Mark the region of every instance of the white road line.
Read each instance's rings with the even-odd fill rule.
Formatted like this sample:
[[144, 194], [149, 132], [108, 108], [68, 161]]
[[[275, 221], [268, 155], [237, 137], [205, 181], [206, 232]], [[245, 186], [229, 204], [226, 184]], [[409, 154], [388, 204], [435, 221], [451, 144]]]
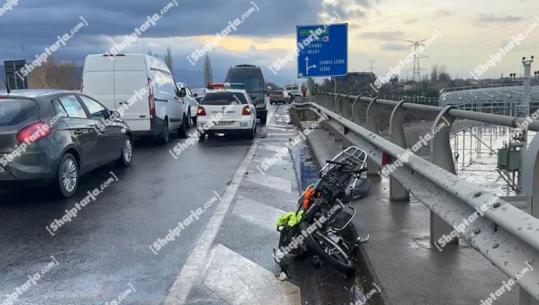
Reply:
[[268, 205], [258, 201], [254, 200], [241, 196], [239, 196], [234, 206], [233, 211], [234, 214], [252, 223], [273, 231], [277, 234], [276, 227], [275, 223], [278, 218], [286, 212]]
[[282, 191], [286, 193], [292, 193], [292, 184], [290, 180], [272, 176], [259, 174], [256, 174], [251, 174], [246, 180], [257, 184], [265, 186]]
[[298, 287], [288, 282], [282, 282], [276, 279], [273, 273], [267, 270], [246, 258], [220, 244], [213, 249], [210, 262], [208, 265], [207, 272], [204, 277], [204, 285], [221, 297], [227, 304], [236, 305], [301, 305], [301, 300], [300, 291]]
[[267, 137], [293, 137], [297, 134], [295, 133], [268, 133]]
[[255, 154], [258, 145], [255, 141], [247, 153], [247, 154], [234, 175], [231, 183], [227, 188], [223, 196], [223, 200], [218, 204], [212, 216], [193, 250], [187, 260], [174, 283], [170, 289], [167, 297], [164, 303], [166, 305], [181, 305], [186, 304], [188, 296], [194, 284], [201, 281], [201, 277], [204, 271], [205, 264], [212, 245], [223, 221], [226, 214], [246, 172]]
[[286, 146], [280, 146], [269, 144], [264, 144], [260, 146], [261, 149], [268, 150], [277, 153], [277, 152], [281, 152], [283, 148], [287, 149]]

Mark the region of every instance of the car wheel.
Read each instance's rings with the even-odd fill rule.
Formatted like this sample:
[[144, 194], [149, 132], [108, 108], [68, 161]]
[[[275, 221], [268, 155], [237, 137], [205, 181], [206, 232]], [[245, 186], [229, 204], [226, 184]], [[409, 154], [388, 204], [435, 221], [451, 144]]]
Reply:
[[204, 133], [199, 133], [199, 141], [201, 142], [205, 141], [206, 137], [206, 134]]
[[196, 116], [192, 118], [192, 123], [195, 127], [197, 123], [197, 116]]
[[182, 123], [179, 129], [178, 130], [178, 134], [180, 138], [187, 138], [187, 131], [189, 127], [188, 126], [188, 120], [184, 115]]
[[253, 140], [255, 138], [256, 134], [256, 127], [252, 127], [254, 128], [250, 131], [249, 132], [247, 137], [249, 138], [247, 139]]
[[131, 166], [133, 159], [133, 144], [131, 138], [127, 137], [125, 141], [124, 146], [122, 150], [122, 154], [117, 163], [121, 166], [123, 167], [127, 167]]
[[266, 124], [267, 118], [267, 113], [263, 115], [262, 115], [260, 119], [262, 124]]
[[192, 126], [191, 114], [192, 113], [188, 112], [186, 122], [186, 128], [187, 130], [191, 128]]
[[77, 162], [74, 156], [70, 153], [66, 153], [60, 161], [56, 179], [56, 185], [58, 193], [64, 198], [68, 198], [72, 197], [75, 193], [77, 189], [79, 181], [79, 167]]
[[165, 145], [169, 143], [170, 139], [170, 133], [168, 123], [168, 119], [165, 123], [165, 125], [163, 128], [159, 137], [159, 141], [161, 145]]

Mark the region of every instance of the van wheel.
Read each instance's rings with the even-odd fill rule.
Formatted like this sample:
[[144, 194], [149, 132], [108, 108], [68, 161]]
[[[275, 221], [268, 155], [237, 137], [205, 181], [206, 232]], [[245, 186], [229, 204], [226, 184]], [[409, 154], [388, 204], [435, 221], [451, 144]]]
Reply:
[[77, 189], [79, 181], [79, 169], [77, 161], [71, 153], [66, 153], [60, 161], [59, 166], [56, 177], [56, 187], [58, 195], [59, 195], [65, 198], [69, 198], [73, 196]]
[[165, 145], [169, 143], [170, 139], [170, 133], [168, 123], [168, 119], [165, 123], [165, 125], [163, 128], [159, 137], [159, 141], [161, 145]]
[[178, 134], [180, 138], [187, 138], [188, 123], [187, 119], [184, 115], [182, 122], [182, 123], [179, 129], [178, 130]]

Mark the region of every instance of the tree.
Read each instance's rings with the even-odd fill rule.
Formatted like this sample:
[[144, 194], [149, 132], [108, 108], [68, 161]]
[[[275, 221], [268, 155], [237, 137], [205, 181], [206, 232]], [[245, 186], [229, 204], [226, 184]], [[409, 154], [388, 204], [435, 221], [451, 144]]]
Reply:
[[77, 75], [75, 65], [70, 62], [58, 62], [51, 58], [49, 58], [46, 62], [32, 71], [28, 78], [29, 88], [50, 89], [59, 89], [72, 90], [80, 88], [80, 80]]
[[307, 80], [307, 86], [309, 91], [312, 94], [318, 93], [318, 87], [315, 81], [312, 77], [309, 77]]
[[167, 47], [167, 49], [164, 58], [165, 63], [171, 72], [173, 73], [174, 70], [173, 60], [170, 47]]
[[204, 76], [204, 80], [206, 87], [209, 83], [213, 82], [213, 74], [210, 57], [208, 56], [210, 55], [206, 54], [204, 64], [204, 72], [203, 70]]

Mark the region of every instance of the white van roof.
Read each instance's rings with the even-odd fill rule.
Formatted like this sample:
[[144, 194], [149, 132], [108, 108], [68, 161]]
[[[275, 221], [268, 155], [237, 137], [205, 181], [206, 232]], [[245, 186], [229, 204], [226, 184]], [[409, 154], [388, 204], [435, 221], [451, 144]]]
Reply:
[[144, 71], [148, 69], [153, 70], [157, 70], [169, 74], [173, 74], [163, 60], [146, 54], [138, 53], [122, 53], [113, 55], [107, 54], [91, 54], [86, 57], [84, 68], [84, 72], [99, 71], [111, 71], [113, 68], [111, 57], [116, 58], [122, 58], [120, 60], [115, 61], [114, 69], [122, 71]]

